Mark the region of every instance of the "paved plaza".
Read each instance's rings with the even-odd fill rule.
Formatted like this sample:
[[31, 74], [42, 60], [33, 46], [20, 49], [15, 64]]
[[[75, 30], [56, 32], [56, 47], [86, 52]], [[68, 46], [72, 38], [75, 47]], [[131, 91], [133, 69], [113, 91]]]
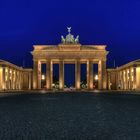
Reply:
[[79, 93], [81, 92], [59, 93], [51, 93], [51, 94], [43, 92], [39, 92], [30, 94], [26, 93], [20, 95], [16, 94], [12, 96], [6, 96], [0, 97], [0, 140], [123, 140], [127, 139], [134, 140], [140, 138], [140, 95], [127, 94], [123, 94], [117, 93], [112, 94], [93, 92], [87, 92]]

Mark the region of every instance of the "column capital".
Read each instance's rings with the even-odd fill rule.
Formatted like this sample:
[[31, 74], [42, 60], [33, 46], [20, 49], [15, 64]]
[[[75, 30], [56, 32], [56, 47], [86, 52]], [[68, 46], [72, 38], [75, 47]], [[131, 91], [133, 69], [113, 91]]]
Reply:
[[64, 64], [64, 59], [59, 59], [59, 62], [63, 62]]
[[45, 60], [47, 61], [45, 62], [51, 61], [51, 59], [49, 58]]
[[36, 59], [33, 59], [34, 62], [38, 62], [40, 60]]
[[78, 58], [76, 59], [74, 60], [76, 61], [80, 61], [82, 59]]

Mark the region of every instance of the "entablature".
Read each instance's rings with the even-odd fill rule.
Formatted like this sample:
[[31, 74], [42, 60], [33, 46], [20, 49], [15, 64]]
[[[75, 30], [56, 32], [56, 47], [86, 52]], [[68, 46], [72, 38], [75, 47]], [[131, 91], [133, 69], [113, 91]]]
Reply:
[[106, 59], [106, 57], [107, 53], [105, 52], [95, 53], [97, 52], [89, 52], [91, 53], [84, 52], [80, 53], [82, 52], [70, 52], [72, 53], [68, 52], [70, 53], [60, 52], [62, 53], [58, 52], [53, 52], [49, 53], [40, 53], [33, 56], [33, 59], [46, 59], [44, 58], [51, 59], [55, 59], [53, 58], [58, 59]]
[[61, 44], [57, 45], [36, 45], [32, 46], [34, 47], [33, 53], [32, 51], [32, 55], [34, 52], [51, 51], [67, 51], [65, 52], [70, 51], [106, 51], [106, 45], [88, 45], [74, 44]]

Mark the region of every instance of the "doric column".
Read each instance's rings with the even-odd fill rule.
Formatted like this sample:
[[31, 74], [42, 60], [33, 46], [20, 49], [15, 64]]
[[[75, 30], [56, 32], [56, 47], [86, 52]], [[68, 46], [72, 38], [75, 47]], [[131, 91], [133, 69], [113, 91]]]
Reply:
[[122, 88], [124, 91], [124, 71], [122, 70], [121, 69], [122, 73]]
[[98, 64], [98, 78], [99, 76], [98, 84], [98, 88], [101, 89], [106, 89], [106, 61], [100, 60]]
[[10, 71], [11, 77], [11, 89], [13, 89], [13, 69], [11, 67]]
[[110, 73], [108, 71], [107, 76], [107, 89], [110, 90]]
[[15, 70], [11, 69], [12, 73], [11, 72], [12, 76], [11, 79], [12, 89], [14, 89], [14, 71]]
[[[118, 90], [119, 89], [120, 81], [120, 75], [118, 69], [116, 72], [117, 77], [116, 82], [116, 89]], [[108, 80], [108, 77], [107, 78]]]
[[128, 90], [130, 90], [130, 83], [131, 81], [130, 80], [131, 76], [130, 78], [131, 71], [130, 73], [130, 68], [128, 68], [127, 73], [127, 81], [128, 85], [127, 83], [128, 86]]
[[1, 64], [0, 66], [0, 90], [4, 89], [3, 88], [2, 79], [3, 81], [3, 70]]
[[6, 87], [5, 78], [5, 67], [3, 67], [3, 71], [1, 72], [3, 72], [2, 77], [2, 88], [4, 91]]
[[53, 61], [51, 61], [51, 67], [50, 65], [51, 70], [50, 68], [51, 72], [51, 87], [52, 89], [53, 79]]
[[103, 80], [103, 89], [106, 89], [106, 84], [107, 78], [106, 73], [107, 75], [106, 70], [106, 61], [102, 61], [102, 70], [103, 78], [102, 76]]
[[19, 91], [19, 79], [20, 81], [19, 76], [19, 71], [18, 69], [17, 76], [18, 78], [17, 83], [17, 87]]
[[14, 83], [15, 81], [15, 86], [14, 86], [16, 90], [17, 79], [16, 75], [17, 76], [16, 70], [15, 68], [14, 75], [14, 81], [15, 79]]
[[18, 80], [19, 78], [18, 86], [19, 91], [20, 89], [20, 69], [18, 72]]
[[75, 85], [76, 89], [78, 89], [79, 91], [80, 87], [80, 60], [77, 60], [75, 63]]
[[64, 64], [63, 60], [60, 60], [59, 65], [59, 88], [62, 89], [64, 88]]
[[118, 71], [120, 79], [119, 80], [118, 90], [119, 89], [123, 88], [122, 87], [121, 81], [122, 83], [121, 78], [121, 71]]
[[[116, 77], [115, 82], [115, 89], [117, 90], [118, 89], [119, 81], [119, 76], [117, 68], [116, 67], [115, 75], [115, 79]], [[106, 76], [106, 80], [107, 82], [107, 78]]]
[[46, 87], [49, 91], [51, 88], [51, 84], [52, 86], [51, 80], [52, 76], [50, 75], [52, 75], [51, 66], [51, 60], [48, 59], [46, 63], [46, 71], [47, 69], [46, 74]]
[[124, 70], [122, 70], [122, 79], [123, 91], [125, 89], [125, 85], [124, 80], [125, 80], [124, 75]]
[[123, 87], [123, 75], [121, 69], [119, 73], [120, 73], [120, 88], [122, 91]]
[[16, 68], [14, 73], [15, 83], [15, 89], [17, 89], [17, 79], [18, 81], [17, 77], [17, 73]]
[[7, 67], [4, 68], [5, 73], [4, 71], [5, 75], [5, 77], [4, 75], [5, 79], [5, 89], [7, 89]]
[[9, 68], [9, 89], [13, 88], [12, 87], [11, 82], [12, 84], [12, 77], [11, 68]]
[[13, 76], [14, 78], [13, 73], [13, 69], [11, 67], [11, 89], [13, 89]]
[[101, 59], [98, 64], [98, 89], [102, 89], [103, 88], [102, 85], [102, 64]]
[[126, 91], [126, 72], [127, 71], [123, 70], [124, 76], [124, 88]]
[[125, 70], [125, 88], [127, 91], [127, 70]]
[[41, 69], [42, 65], [40, 61], [38, 63], [38, 89], [41, 89], [41, 76], [42, 78]]
[[17, 89], [17, 79], [18, 81], [17, 76], [17, 70], [15, 68], [14, 74], [14, 78], [15, 82], [14, 80], [15, 85], [14, 88]]
[[32, 79], [31, 81], [32, 75], [31, 77], [31, 72], [29, 72], [28, 76], [29, 74], [29, 88], [27, 89], [31, 90], [31, 85]]
[[22, 83], [21, 71], [19, 71], [19, 87], [20, 91], [22, 88], [21, 81]]
[[36, 60], [34, 60], [33, 65], [33, 89], [37, 89], [38, 87], [38, 61]]
[[133, 89], [135, 89], [135, 91], [137, 87], [136, 84], [137, 84], [136, 81], [136, 67], [133, 67]]
[[89, 89], [93, 89], [93, 62], [90, 60], [88, 60], [87, 63], [87, 88]]
[[132, 68], [130, 68], [129, 71], [129, 78], [130, 86], [130, 90], [132, 90]]
[[37, 60], [34, 60], [33, 73], [33, 89], [41, 89], [41, 62]]
[[[24, 75], [22, 70], [21, 75], [21, 89], [23, 89], [23, 81]], [[36, 76], [37, 76], [37, 75], [36, 74]], [[37, 82], [37, 81], [36, 80], [36, 82]], [[37, 87], [36, 88], [37, 90]]]
[[16, 81], [15, 74], [15, 68], [13, 71], [13, 89], [15, 89], [15, 79]]
[[10, 71], [8, 66], [7, 69], [7, 89], [10, 89]]
[[125, 80], [126, 86], [126, 90], [128, 90], [128, 70], [126, 68], [125, 72], [126, 72], [125, 76], [126, 82]]
[[[118, 90], [120, 87], [120, 73], [117, 69], [117, 72], [116, 72], [118, 76], [117, 75], [118, 79], [117, 77], [117, 82], [116, 89]], [[108, 80], [108, 77], [107, 78]]]
[[20, 85], [19, 87], [20, 82], [19, 71], [18, 69], [18, 82], [17, 84], [18, 88], [19, 91], [20, 87], [19, 89]]
[[18, 73], [16, 69], [15, 72], [15, 89], [18, 89]]

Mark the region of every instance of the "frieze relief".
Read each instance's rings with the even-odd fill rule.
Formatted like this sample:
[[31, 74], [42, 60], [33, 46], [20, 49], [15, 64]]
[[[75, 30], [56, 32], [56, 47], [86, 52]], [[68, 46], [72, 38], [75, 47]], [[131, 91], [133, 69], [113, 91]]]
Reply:
[[100, 53], [96, 52], [89, 52], [91, 53], [84, 52], [80, 53], [82, 52], [71, 52], [67, 53], [63, 52], [46, 52], [48, 53], [43, 52], [42, 53], [38, 53], [34, 54], [34, 59], [36, 58], [40, 59], [39, 58], [41, 59], [46, 58], [50, 58], [50, 59], [54, 58], [61, 59], [59, 58], [64, 59], [74, 59], [72, 58], [77, 59], [82, 59], [86, 58], [84, 59], [88, 58], [92, 59], [96, 58], [94, 59], [98, 58], [96, 59], [100, 58], [101, 59], [106, 58], [106, 52], [98, 52]]

